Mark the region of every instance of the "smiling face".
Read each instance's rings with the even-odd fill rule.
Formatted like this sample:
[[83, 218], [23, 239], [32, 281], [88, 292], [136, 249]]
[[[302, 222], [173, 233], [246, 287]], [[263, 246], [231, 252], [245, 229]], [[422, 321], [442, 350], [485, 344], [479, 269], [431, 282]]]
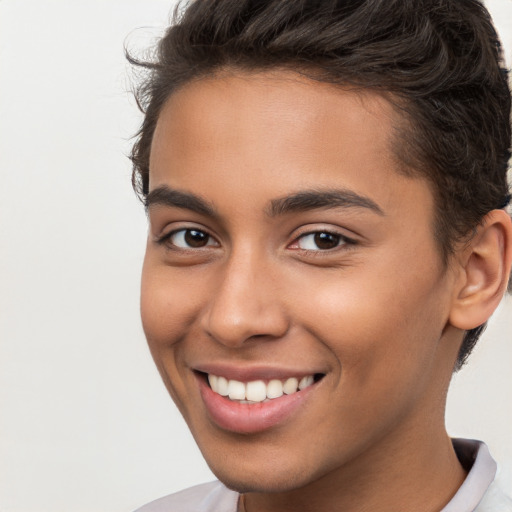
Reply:
[[399, 453], [402, 446], [443, 433], [443, 402], [462, 334], [447, 324], [453, 292], [454, 273], [444, 268], [433, 235], [433, 197], [426, 182], [401, 175], [390, 148], [394, 111], [378, 94], [345, 91], [282, 71], [249, 75], [226, 75], [190, 83], [171, 96], [159, 118], [151, 149], [149, 209], [150, 229], [142, 283], [142, 319], [151, 352], [166, 385], [214, 473], [231, 487], [244, 490], [287, 490], [303, 487], [321, 478], [359, 468], [377, 468], [388, 452]]

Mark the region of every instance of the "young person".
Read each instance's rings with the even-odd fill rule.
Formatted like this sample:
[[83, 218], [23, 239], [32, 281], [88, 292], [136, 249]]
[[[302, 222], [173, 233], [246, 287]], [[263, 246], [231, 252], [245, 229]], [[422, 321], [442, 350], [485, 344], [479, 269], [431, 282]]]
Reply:
[[446, 396], [452, 373], [464, 364], [486, 322], [505, 294], [512, 261], [512, 223], [505, 209], [510, 199], [507, 178], [510, 143], [510, 92], [501, 62], [500, 46], [488, 14], [478, 0], [214, 0], [195, 0], [179, 15], [160, 42], [154, 63], [134, 62], [150, 71], [138, 94], [146, 116], [133, 151], [134, 184], [147, 208], [150, 224], [142, 282], [142, 318], [149, 346], [164, 382], [219, 482], [201, 485], [146, 505], [141, 511], [198, 512], [371, 511], [459, 512], [512, 510], [512, 503], [494, 482], [496, 466], [483, 442], [449, 439], [443, 422]]

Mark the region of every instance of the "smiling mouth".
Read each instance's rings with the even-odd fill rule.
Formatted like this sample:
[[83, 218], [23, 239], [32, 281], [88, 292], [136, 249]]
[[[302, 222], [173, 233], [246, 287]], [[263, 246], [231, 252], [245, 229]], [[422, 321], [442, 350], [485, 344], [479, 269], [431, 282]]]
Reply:
[[300, 377], [291, 377], [286, 379], [256, 380], [244, 382], [219, 376], [212, 374], [204, 374], [212, 391], [217, 394], [230, 400], [245, 404], [253, 404], [264, 403], [280, 397], [284, 395], [292, 395], [309, 387], [322, 379], [325, 375], [317, 373]]

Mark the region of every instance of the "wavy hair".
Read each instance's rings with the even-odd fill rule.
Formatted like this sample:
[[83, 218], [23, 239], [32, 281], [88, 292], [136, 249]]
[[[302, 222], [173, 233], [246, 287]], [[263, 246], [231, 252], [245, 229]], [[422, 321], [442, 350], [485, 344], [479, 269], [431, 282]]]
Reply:
[[[171, 94], [186, 83], [230, 69], [244, 71], [259, 71], [274, 68], [290, 69], [321, 82], [373, 90], [387, 96], [401, 116], [393, 148], [401, 164], [399, 172], [426, 178], [431, 183], [436, 207], [433, 231], [445, 263], [457, 243], [469, 238], [487, 213], [493, 209], [506, 207], [510, 199], [507, 173], [511, 142], [511, 96], [499, 40], [488, 12], [479, 0], [195, 0], [176, 8], [173, 22], [157, 45], [153, 58], [146, 60], [127, 54], [129, 61], [146, 72], [135, 94], [145, 117], [132, 150], [133, 186], [142, 201], [148, 193], [150, 148], [157, 121], [163, 106]], [[455, 369], [463, 365], [486, 325], [466, 332]]]

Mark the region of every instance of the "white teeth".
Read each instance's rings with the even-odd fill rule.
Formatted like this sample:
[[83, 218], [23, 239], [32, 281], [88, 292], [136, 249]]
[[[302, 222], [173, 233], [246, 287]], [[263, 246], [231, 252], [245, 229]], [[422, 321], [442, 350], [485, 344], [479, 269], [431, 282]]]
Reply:
[[234, 380], [230, 380], [228, 384], [228, 395], [231, 400], [244, 400], [246, 392], [246, 387], [244, 383]]
[[209, 374], [208, 376], [208, 380], [211, 388], [214, 389], [218, 389], [217, 383], [219, 378], [219, 377], [216, 376], [212, 374]]
[[283, 383], [279, 380], [275, 379], [270, 381], [266, 387], [266, 396], [270, 399], [278, 398], [279, 397], [283, 395]]
[[212, 387], [216, 392], [222, 396], [228, 396], [229, 392], [228, 385], [228, 380], [223, 377], [219, 376], [217, 379], [217, 390], [213, 387]]
[[283, 386], [283, 390], [285, 394], [291, 394], [296, 392], [298, 388], [298, 379], [294, 378], [290, 378], [285, 381], [285, 382]]
[[236, 400], [242, 403], [260, 403], [268, 399], [273, 399], [278, 398], [285, 394], [289, 395], [306, 388], [310, 386], [314, 383], [314, 375], [305, 376], [299, 380], [294, 377], [289, 378], [284, 381], [273, 379], [266, 383], [262, 380], [256, 380], [245, 383], [235, 380], [227, 380], [225, 377], [209, 374], [208, 379], [211, 389], [215, 392], [223, 396], [228, 396], [232, 400]]
[[246, 384], [246, 389], [245, 396], [247, 400], [255, 402], [261, 402], [267, 398], [267, 387], [263, 381], [259, 380], [257, 381], [251, 381]]
[[302, 390], [310, 386], [314, 383], [314, 377], [312, 376], [306, 376], [302, 378], [299, 383], [299, 390]]

